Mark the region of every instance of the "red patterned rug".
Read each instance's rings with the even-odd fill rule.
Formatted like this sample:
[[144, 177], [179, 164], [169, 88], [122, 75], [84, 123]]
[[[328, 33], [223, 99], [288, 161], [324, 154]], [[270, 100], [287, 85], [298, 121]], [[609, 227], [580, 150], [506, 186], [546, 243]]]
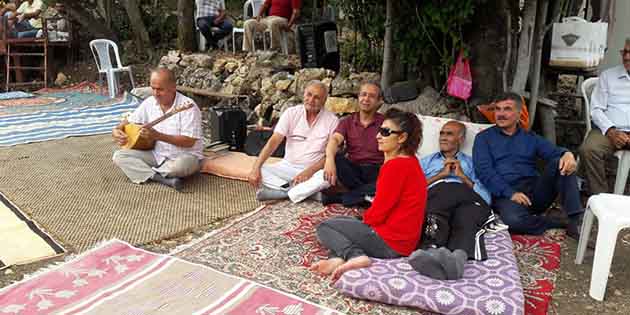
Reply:
[[[321, 247], [314, 233], [315, 227], [325, 219], [337, 215], [356, 215], [355, 210], [338, 207], [327, 207], [323, 209], [319, 203], [305, 202], [295, 205], [288, 202], [281, 202], [245, 216], [175, 252], [174, 255], [189, 261], [200, 263], [230, 274], [247, 278], [282, 291], [294, 294], [309, 301], [338, 310], [347, 314], [384, 314], [401, 315], [424, 314], [415, 309], [401, 307], [354, 299], [340, 294], [329, 281], [314, 274], [307, 269], [314, 261], [326, 257], [327, 251]], [[545, 314], [549, 304], [559, 263], [559, 243], [562, 237], [556, 232], [542, 237], [514, 236], [515, 255], [518, 261], [526, 299], [526, 314], [538, 315]]]
[[560, 264], [561, 243], [565, 240], [566, 236], [563, 230], [549, 230], [542, 236], [513, 235], [514, 252], [518, 262], [525, 299], [525, 315], [546, 315], [550, 305], [558, 271]]

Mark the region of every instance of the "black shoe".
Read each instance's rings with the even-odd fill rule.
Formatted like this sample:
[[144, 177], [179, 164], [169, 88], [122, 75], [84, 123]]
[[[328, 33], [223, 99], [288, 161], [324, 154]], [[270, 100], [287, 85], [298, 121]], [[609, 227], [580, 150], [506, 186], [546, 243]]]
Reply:
[[342, 195], [339, 193], [335, 193], [331, 194], [322, 194], [322, 203], [325, 207], [325, 205], [334, 204], [338, 204], [342, 202]]
[[156, 173], [150, 178], [153, 180], [160, 183], [173, 188], [180, 193], [183, 189], [183, 183], [181, 179], [176, 177], [170, 178], [166, 178], [164, 177], [160, 174]]
[[569, 217], [569, 223], [567, 226], [567, 232], [566, 230], [567, 236], [568, 236], [578, 241], [579, 241], [580, 235], [580, 231], [582, 226], [583, 220], [583, 214], [579, 214], [574, 216]]

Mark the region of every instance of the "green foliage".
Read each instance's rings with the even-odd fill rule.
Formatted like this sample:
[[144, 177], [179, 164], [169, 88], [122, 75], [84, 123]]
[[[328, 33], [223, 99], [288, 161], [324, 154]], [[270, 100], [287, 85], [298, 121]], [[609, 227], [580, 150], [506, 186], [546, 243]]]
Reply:
[[[474, 12], [475, 5], [480, 0], [417, 0], [415, 1], [395, 1], [393, 18], [394, 36], [393, 43], [397, 61], [409, 67], [413, 68], [419, 65], [431, 65], [437, 67], [441, 78], [445, 79], [447, 72], [459, 49], [466, 49], [463, 41], [462, 28], [468, 24]], [[346, 29], [352, 30], [355, 34], [345, 34], [341, 46], [343, 59], [351, 63], [358, 71], [379, 71], [382, 63], [383, 40], [385, 31], [385, 0], [331, 0], [331, 5], [336, 6], [344, 15], [344, 20], [341, 25]]]

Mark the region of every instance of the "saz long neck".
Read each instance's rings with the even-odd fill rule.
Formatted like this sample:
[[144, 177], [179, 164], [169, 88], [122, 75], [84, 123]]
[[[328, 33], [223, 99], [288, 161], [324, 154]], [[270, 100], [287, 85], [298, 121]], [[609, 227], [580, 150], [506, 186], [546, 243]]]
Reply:
[[161, 122], [178, 113], [186, 110], [192, 107], [192, 103], [187, 103], [182, 105], [154, 120], [145, 125], [146, 128], [151, 128]]

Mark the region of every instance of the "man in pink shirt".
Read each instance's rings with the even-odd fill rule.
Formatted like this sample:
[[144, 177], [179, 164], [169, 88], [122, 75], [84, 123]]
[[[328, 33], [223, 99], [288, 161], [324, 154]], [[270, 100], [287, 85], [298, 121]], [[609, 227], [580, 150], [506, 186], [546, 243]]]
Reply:
[[[257, 190], [256, 196], [258, 200], [282, 199], [287, 198], [292, 187], [309, 179], [319, 170], [323, 168], [325, 161], [325, 150], [328, 139], [337, 126], [337, 116], [323, 108], [328, 95], [328, 88], [321, 81], [312, 81], [305, 88], [303, 100], [303, 104], [289, 108], [281, 115], [272, 135], [262, 150], [251, 171], [248, 180]], [[280, 162], [269, 165], [264, 165], [265, 161], [272, 155], [286, 137], [285, 156]]]
[[[244, 30], [243, 47], [243, 51], [253, 51], [254, 48], [252, 44], [256, 32], [263, 32], [270, 28], [271, 32], [271, 49], [279, 50], [280, 44], [281, 32], [286, 31], [290, 31], [297, 21], [300, 14], [301, 0], [265, 0], [258, 13], [254, 12], [256, 18], [245, 21], [243, 26]], [[268, 9], [270, 14], [263, 18]]]

